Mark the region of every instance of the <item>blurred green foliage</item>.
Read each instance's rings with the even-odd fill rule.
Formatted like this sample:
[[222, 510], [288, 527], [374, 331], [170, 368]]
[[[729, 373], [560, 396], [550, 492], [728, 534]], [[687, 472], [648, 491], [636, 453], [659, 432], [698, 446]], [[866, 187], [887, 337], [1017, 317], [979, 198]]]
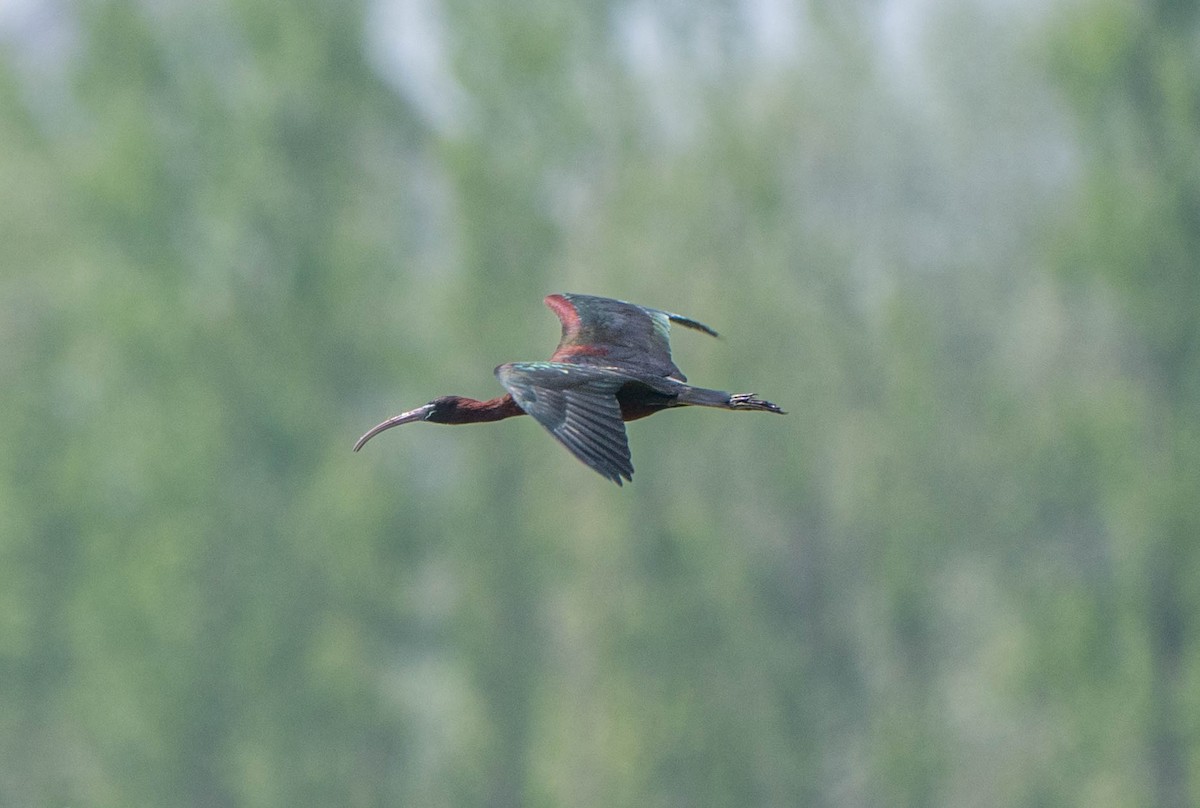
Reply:
[[[1190, 4], [1094, 1], [1020, 15], [983, 4], [938, 10], [921, 4], [385, 2], [364, 6], [234, 0], [193, 6], [117, 0], [90, 4], [17, 3], [0, 22], [0, 373], [0, 804], [62, 806], [668, 806], [1193, 805], [1200, 797], [1200, 549], [1200, 161], [1199, 19]], [[445, 393], [492, 397], [496, 363], [548, 356], [559, 328], [539, 298], [563, 290], [612, 295], [693, 315], [723, 331], [722, 341], [677, 333], [676, 360], [698, 384], [759, 392], [791, 410], [786, 419], [684, 411], [629, 425], [637, 476], [624, 490], [605, 484], [524, 419], [478, 428], [407, 427], [352, 455], [353, 438], [382, 417]]]

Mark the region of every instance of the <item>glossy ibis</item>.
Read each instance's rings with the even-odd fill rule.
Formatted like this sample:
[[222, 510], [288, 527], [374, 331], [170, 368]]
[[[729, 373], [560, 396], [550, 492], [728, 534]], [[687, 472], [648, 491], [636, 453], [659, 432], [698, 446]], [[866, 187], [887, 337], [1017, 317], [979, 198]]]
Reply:
[[356, 452], [375, 435], [396, 426], [417, 421], [450, 424], [489, 422], [529, 413], [585, 465], [620, 485], [623, 479], [631, 480], [633, 469], [623, 421], [638, 419], [668, 408], [693, 405], [784, 414], [778, 406], [749, 394], [736, 394], [690, 386], [671, 358], [668, 336], [671, 322], [717, 336], [717, 332], [702, 323], [680, 315], [608, 298], [574, 294], [551, 294], [544, 300], [562, 322], [562, 338], [550, 361], [505, 363], [494, 369], [507, 394], [484, 402], [457, 396], [442, 396], [416, 409], [392, 417], [367, 431], [353, 447]]

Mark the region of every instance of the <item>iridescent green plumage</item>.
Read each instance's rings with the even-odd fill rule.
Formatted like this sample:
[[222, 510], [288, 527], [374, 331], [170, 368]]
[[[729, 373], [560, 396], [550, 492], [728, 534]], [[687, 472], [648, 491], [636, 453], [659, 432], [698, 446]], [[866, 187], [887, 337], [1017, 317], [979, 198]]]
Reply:
[[563, 325], [562, 337], [552, 359], [577, 364], [593, 364], [614, 365], [686, 381], [686, 377], [672, 361], [669, 340], [670, 326], [672, 322], [716, 336], [716, 331], [697, 321], [674, 313], [617, 300], [587, 295], [560, 294], [548, 296], [546, 301], [559, 317]]
[[506, 363], [495, 369], [497, 377], [523, 411], [531, 415], [569, 450], [596, 471], [620, 484], [621, 478], [630, 479], [633, 469], [620, 406], [615, 394], [633, 378], [611, 369], [554, 362]]

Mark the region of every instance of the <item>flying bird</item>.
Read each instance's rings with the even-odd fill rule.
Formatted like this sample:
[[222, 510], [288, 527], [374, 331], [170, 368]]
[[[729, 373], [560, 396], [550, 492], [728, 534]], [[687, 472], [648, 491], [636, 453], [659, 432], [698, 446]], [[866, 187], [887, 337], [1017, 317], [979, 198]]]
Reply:
[[451, 424], [491, 422], [528, 413], [583, 463], [619, 485], [632, 478], [633, 469], [624, 423], [673, 407], [700, 406], [785, 414], [781, 408], [750, 393], [736, 394], [691, 386], [671, 358], [669, 339], [671, 322], [717, 337], [717, 332], [696, 320], [669, 312], [604, 297], [566, 293], [546, 296], [545, 301], [562, 323], [562, 338], [549, 361], [505, 363], [493, 371], [508, 393], [486, 401], [447, 395], [378, 424], [363, 435], [353, 447], [357, 452], [373, 437], [390, 428], [415, 421]]

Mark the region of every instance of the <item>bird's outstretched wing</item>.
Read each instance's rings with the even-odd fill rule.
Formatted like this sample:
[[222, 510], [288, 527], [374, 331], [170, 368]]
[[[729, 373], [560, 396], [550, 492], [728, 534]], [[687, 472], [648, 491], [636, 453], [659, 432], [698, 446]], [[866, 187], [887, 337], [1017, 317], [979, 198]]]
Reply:
[[562, 322], [562, 338], [550, 360], [566, 364], [616, 366], [652, 375], [668, 377], [683, 381], [687, 379], [672, 360], [669, 342], [669, 330], [672, 322], [716, 336], [717, 332], [702, 323], [680, 315], [609, 298], [565, 293], [548, 295], [544, 300]]
[[631, 378], [615, 370], [555, 362], [506, 363], [496, 368], [496, 376], [520, 407], [534, 418], [579, 459], [597, 472], [620, 485], [623, 478], [630, 481], [633, 471], [629, 447], [616, 391]]

